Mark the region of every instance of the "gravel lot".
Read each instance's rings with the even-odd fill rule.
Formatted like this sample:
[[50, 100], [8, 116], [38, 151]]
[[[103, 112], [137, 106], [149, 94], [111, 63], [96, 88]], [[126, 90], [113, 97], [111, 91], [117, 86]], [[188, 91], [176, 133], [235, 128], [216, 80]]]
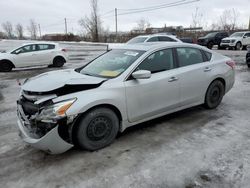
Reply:
[[[21, 80], [54, 69], [45, 67], [25, 70], [16, 70], [10, 73], [0, 73], [0, 188], [17, 187], [23, 188], [46, 187], [58, 188], [69, 187], [105, 187], [109, 188], [126, 187], [184, 187], [188, 188], [201, 187], [221, 188], [240, 187], [249, 187], [250, 183], [250, 97], [250, 71], [245, 64], [245, 57], [246, 51], [217, 51], [231, 57], [237, 62], [236, 73], [236, 82], [234, 87], [224, 98], [221, 105], [216, 110], [207, 110], [200, 106], [189, 109], [132, 127], [121, 134], [111, 146], [96, 152], [90, 152], [73, 149], [61, 155], [49, 155], [24, 144], [17, 135], [16, 120], [16, 101], [20, 89], [17, 83], [17, 79]], [[92, 53], [88, 52], [83, 61], [70, 61], [64, 68], [79, 67], [101, 51]]]

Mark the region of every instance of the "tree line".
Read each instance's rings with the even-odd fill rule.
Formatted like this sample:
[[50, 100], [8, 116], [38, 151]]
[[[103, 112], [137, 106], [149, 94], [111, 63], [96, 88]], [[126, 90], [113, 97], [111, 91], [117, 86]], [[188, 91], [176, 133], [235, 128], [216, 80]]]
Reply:
[[25, 39], [24, 32], [25, 34], [25, 29], [28, 31], [29, 35], [30, 38], [36, 40], [38, 37], [38, 24], [34, 21], [36, 20], [31, 19], [29, 25], [25, 28], [22, 24], [18, 23], [19, 24], [14, 25], [9, 21], [7, 21], [1, 24], [3, 32], [0, 32], [0, 38], [17, 39]]

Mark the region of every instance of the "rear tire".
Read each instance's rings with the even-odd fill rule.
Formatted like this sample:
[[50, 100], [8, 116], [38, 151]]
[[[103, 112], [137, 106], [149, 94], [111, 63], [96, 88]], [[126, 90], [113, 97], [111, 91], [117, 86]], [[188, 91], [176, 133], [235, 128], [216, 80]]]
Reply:
[[53, 61], [53, 67], [62, 67], [66, 61], [65, 60], [63, 57], [55, 57]]
[[80, 148], [92, 151], [98, 150], [105, 147], [109, 145], [113, 142], [116, 137], [119, 130], [119, 120], [117, 116], [111, 109], [102, 107], [103, 108], [97, 108], [92, 110], [82, 117], [82, 118], [79, 122], [77, 129], [75, 133], [77, 144]]
[[14, 67], [12, 63], [7, 61], [3, 61], [1, 62], [0, 63], [0, 72], [10, 72]]
[[225, 93], [225, 87], [221, 81], [217, 80], [214, 80], [210, 85], [207, 90], [205, 98], [205, 104], [204, 102], [205, 107], [209, 109], [213, 109], [217, 107], [221, 102]]

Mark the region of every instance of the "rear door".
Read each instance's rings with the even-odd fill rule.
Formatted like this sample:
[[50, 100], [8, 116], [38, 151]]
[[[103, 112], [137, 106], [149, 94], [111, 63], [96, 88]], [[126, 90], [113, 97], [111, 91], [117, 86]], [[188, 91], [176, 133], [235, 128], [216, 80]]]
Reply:
[[179, 73], [180, 87], [180, 105], [183, 106], [187, 106], [203, 102], [205, 95], [207, 89], [211, 79], [211, 76], [213, 69], [212, 63], [207, 60], [208, 59], [206, 55], [200, 49], [187, 47], [176, 48], [176, 53], [178, 60], [179, 67], [178, 69]]
[[53, 59], [55, 55], [55, 45], [51, 44], [36, 44], [36, 51], [35, 55], [37, 59], [37, 65], [46, 65], [51, 64]]
[[177, 73], [175, 68], [174, 57], [171, 49], [166, 49], [155, 52], [149, 56], [138, 66], [136, 70], [149, 70], [152, 74], [151, 78], [147, 79], [134, 79], [130, 77], [125, 83], [127, 106], [127, 110], [128, 118], [130, 122], [134, 122], [149, 118], [174, 109], [178, 107], [180, 98], [179, 83], [177, 76], [176, 77]]

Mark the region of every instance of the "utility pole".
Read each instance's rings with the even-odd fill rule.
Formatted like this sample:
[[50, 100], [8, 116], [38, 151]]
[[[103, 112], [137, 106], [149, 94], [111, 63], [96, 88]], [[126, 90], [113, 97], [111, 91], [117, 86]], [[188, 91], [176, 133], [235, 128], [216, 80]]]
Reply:
[[42, 39], [41, 32], [41, 28], [39, 23], [38, 25], [40, 38], [40, 41]]
[[118, 32], [117, 19], [117, 8], [115, 8], [115, 23], [116, 35], [116, 39], [117, 37]]
[[65, 24], [65, 33], [67, 36], [68, 31], [67, 33], [67, 20], [68, 19], [64, 18]]

